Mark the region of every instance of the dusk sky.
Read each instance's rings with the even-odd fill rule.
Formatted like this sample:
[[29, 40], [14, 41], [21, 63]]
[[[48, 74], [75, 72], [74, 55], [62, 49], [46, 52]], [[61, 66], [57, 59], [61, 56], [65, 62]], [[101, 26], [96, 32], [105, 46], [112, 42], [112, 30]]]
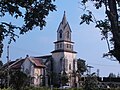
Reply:
[[[105, 53], [108, 51], [106, 43], [106, 41], [101, 41], [102, 36], [101, 35], [99, 29], [95, 29], [95, 25], [94, 24], [90, 24], [89, 26], [85, 24], [81, 25], [79, 24], [80, 22], [80, 15], [82, 15], [84, 13], [82, 9], [81, 8], [80, 0], [56, 0], [55, 5], [56, 3], [57, 8], [57, 11], [51, 12], [50, 13], [48, 17], [46, 18], [47, 24], [42, 31], [37, 28], [19, 37], [16, 42], [12, 42], [10, 45], [10, 59], [13, 60], [14, 60], [21, 57], [23, 58], [27, 55], [32, 56], [39, 56], [48, 55], [52, 54], [50, 52], [54, 50], [54, 43], [52, 42], [56, 41], [57, 37], [55, 36], [57, 35], [56, 32], [61, 21], [65, 10], [66, 12], [66, 14], [67, 20], [71, 28], [72, 32], [72, 41], [75, 42], [74, 46], [74, 50], [78, 52], [77, 54], [77, 58], [80, 58], [86, 60], [86, 64], [87, 64], [94, 67], [92, 70], [92, 72], [96, 72], [98, 68], [100, 71], [100, 76], [108, 76], [111, 72], [117, 75], [117, 74], [120, 73], [119, 67], [120, 69], [120, 65], [118, 61], [112, 61], [108, 59], [104, 58], [102, 58], [103, 53]], [[89, 8], [91, 8], [94, 13], [97, 17], [99, 19], [104, 18], [104, 11], [103, 13], [104, 8], [98, 11], [94, 11], [96, 10], [92, 8], [93, 6], [94, 5], [90, 4]], [[6, 58], [7, 54], [6, 53], [7, 43], [8, 39], [4, 40], [4, 52], [2, 56], [2, 59], [4, 63], [8, 60]], [[1, 20], [6, 21], [12, 21], [12, 22], [17, 24], [20, 25], [23, 23], [21, 19], [19, 19], [16, 21], [15, 21], [7, 16]]]

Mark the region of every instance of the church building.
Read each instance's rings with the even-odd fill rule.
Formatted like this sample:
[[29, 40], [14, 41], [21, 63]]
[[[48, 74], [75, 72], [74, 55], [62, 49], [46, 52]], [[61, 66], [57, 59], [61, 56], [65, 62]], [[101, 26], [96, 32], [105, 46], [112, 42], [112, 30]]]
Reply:
[[[78, 83], [76, 82], [78, 82], [76, 74], [77, 68], [77, 60], [76, 56], [77, 52], [75, 51], [74, 50], [74, 42], [72, 40], [72, 34], [71, 36], [72, 31], [68, 22], [66, 18], [66, 16], [65, 11], [62, 20], [59, 25], [58, 29], [57, 30], [57, 38], [56, 42], [54, 42], [55, 47], [53, 51], [50, 53], [52, 53], [51, 55], [35, 57], [29, 57], [27, 54], [26, 58], [22, 59], [23, 58], [18, 59], [11, 64], [9, 64], [10, 69], [19, 70], [25, 73], [30, 77], [31, 77], [31, 85], [40, 86], [48, 86], [53, 85], [55, 86], [68, 85], [72, 87], [76, 86]], [[7, 63], [6, 65], [8, 65]]]

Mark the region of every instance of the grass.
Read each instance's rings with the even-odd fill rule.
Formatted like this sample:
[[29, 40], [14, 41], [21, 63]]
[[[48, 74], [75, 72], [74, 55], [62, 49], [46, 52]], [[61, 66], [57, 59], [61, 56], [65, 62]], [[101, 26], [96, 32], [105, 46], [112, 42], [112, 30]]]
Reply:
[[[52, 90], [50, 88], [44, 87], [26, 87], [26, 88], [22, 90]], [[84, 90], [81, 88], [70, 88], [72, 89], [61, 89], [63, 90]], [[120, 88], [115, 88], [117, 89], [114, 88], [112, 89], [97, 89], [100, 90], [120, 90]], [[2, 88], [4, 89], [0, 89], [1, 90], [14, 90], [10, 88]], [[57, 88], [52, 89], [55, 90], [62, 90], [58, 88]]]

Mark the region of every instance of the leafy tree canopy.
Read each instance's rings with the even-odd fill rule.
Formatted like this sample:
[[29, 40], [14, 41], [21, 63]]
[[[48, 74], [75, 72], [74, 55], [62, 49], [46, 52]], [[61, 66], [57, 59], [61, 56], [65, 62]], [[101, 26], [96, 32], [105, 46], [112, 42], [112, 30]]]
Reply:
[[1, 60], [0, 63], [0, 69], [3, 65], [3, 62]]
[[87, 69], [87, 67], [85, 63], [85, 60], [79, 59], [77, 61], [77, 68], [79, 73], [83, 74]]
[[86, 78], [85, 77], [84, 88], [83, 86], [84, 90], [98, 90], [99, 89], [98, 86], [98, 81], [95, 73], [91, 73], [93, 74], [88, 74]]
[[14, 19], [18, 20], [18, 18], [24, 19], [22, 20], [24, 21], [22, 25], [23, 26], [13, 25], [11, 20], [11, 22], [5, 22], [7, 21], [3, 22], [1, 20], [0, 25], [0, 57], [2, 52], [3, 52], [2, 47], [3, 49], [3, 44], [2, 42], [5, 37], [9, 37], [10, 38], [10, 42], [9, 43], [13, 40], [15, 41], [15, 37], [18, 37], [17, 33], [16, 35], [16, 30], [19, 30], [19, 34], [23, 34], [31, 30], [35, 27], [39, 27], [42, 31], [43, 28], [46, 24], [45, 18], [47, 17], [50, 11], [52, 11], [56, 10], [56, 6], [52, 3], [56, 0], [1, 0], [0, 3], [0, 16], [1, 18], [7, 16], [5, 15], [9, 15], [11, 17], [16, 18]]
[[[119, 15], [120, 11], [120, 1], [118, 0], [82, 0], [81, 2], [84, 7], [85, 7], [84, 10], [85, 10], [89, 13], [86, 14], [86, 13], [81, 16], [81, 20], [80, 24], [81, 24], [85, 23], [89, 25], [91, 22], [95, 23], [95, 27], [100, 29], [101, 31], [102, 36], [103, 34], [103, 38], [101, 39], [105, 39], [107, 41], [108, 49], [109, 50], [108, 53], [107, 53], [102, 56], [106, 57], [105, 56], [115, 57], [120, 63], [120, 18], [119, 20], [120, 14]], [[90, 2], [94, 3], [93, 4], [93, 7], [96, 7], [94, 8], [98, 10], [103, 7], [104, 7], [103, 12], [105, 12], [105, 16], [104, 18], [106, 19], [102, 20], [97, 20], [94, 15], [92, 11], [91, 10], [87, 10], [89, 9], [85, 6]]]
[[113, 73], [110, 73], [108, 77], [115, 78], [117, 76]]
[[60, 79], [61, 77], [61, 83], [62, 85], [66, 85], [67, 82], [68, 84], [68, 77], [66, 72], [64, 70], [63, 73], [62, 72]]
[[10, 85], [12, 86], [13, 90], [22, 90], [27, 84], [27, 82], [28, 78], [26, 74], [20, 71], [12, 71], [10, 75]]

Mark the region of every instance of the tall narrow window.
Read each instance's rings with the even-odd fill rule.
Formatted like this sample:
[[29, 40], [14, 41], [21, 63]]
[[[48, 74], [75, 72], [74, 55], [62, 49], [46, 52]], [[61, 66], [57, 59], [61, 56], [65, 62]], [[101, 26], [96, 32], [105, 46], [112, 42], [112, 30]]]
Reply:
[[67, 48], [69, 48], [69, 44], [67, 44]]
[[71, 64], [69, 64], [69, 70], [71, 70]]
[[57, 50], [59, 48], [59, 44], [57, 44]]
[[60, 43], [60, 48], [62, 48], [62, 43]]
[[59, 33], [59, 37], [62, 38], [62, 30], [60, 30]]
[[65, 59], [65, 71], [69, 70], [68, 69], [68, 59]]
[[67, 33], [67, 38], [71, 37], [70, 36], [69, 34], [70, 34], [68, 30]]

